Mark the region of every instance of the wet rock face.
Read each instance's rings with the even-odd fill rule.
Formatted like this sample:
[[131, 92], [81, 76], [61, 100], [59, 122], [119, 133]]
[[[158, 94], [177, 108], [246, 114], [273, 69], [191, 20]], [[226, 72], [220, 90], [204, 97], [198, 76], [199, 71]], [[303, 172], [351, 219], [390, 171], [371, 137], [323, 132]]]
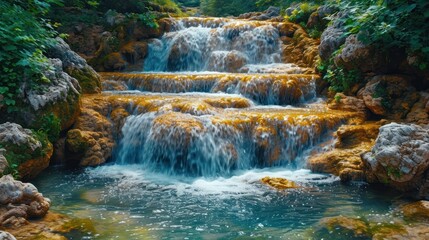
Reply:
[[83, 93], [99, 93], [101, 90], [101, 84], [100, 77], [91, 66], [88, 65], [85, 60], [76, 53], [70, 49], [69, 45], [61, 38], [56, 38], [57, 44], [52, 47], [48, 50], [48, 57], [53, 58], [59, 58], [62, 62], [62, 66], [63, 70], [71, 76], [77, 79], [82, 89]]
[[34, 135], [32, 131], [24, 128], [17, 124], [8, 122], [0, 125], [0, 144], [5, 148], [0, 153], [0, 174], [6, 171], [10, 171], [9, 166], [10, 165], [7, 160], [13, 164], [18, 165], [18, 173], [21, 178], [28, 179], [33, 178], [46, 168], [48, 167], [53, 150], [52, 145], [45, 139], [40, 139]]
[[7, 175], [0, 178], [0, 225], [7, 227], [18, 227], [27, 222], [27, 219], [34, 218], [39, 218], [45, 216], [50, 206], [50, 200], [42, 196], [32, 184], [28, 183], [24, 183], [14, 180], [12, 176]]
[[365, 153], [362, 157], [365, 164], [369, 182], [378, 182], [386, 184], [396, 189], [403, 191], [420, 191], [419, 195], [429, 200], [429, 191], [427, 191], [427, 171], [429, 167], [429, 129], [416, 125], [410, 125], [391, 123], [380, 128], [380, 133], [371, 152]]

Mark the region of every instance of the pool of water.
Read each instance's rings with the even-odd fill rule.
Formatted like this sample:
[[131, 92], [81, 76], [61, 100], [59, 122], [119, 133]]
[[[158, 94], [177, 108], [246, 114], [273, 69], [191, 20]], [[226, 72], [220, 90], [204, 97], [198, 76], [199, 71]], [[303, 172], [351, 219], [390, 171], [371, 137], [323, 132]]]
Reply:
[[[135, 165], [120, 166], [110, 165], [75, 172], [58, 168], [51, 168], [34, 182], [41, 192], [52, 201], [51, 209], [74, 218], [91, 219], [96, 229], [85, 234], [67, 236], [73, 239], [235, 239], [240, 238], [281, 239], [309, 239], [316, 224], [321, 218], [340, 215], [366, 218], [389, 218], [392, 205], [396, 197], [395, 193], [379, 192], [362, 183], [341, 184], [338, 178], [329, 175], [315, 174], [308, 170], [262, 169], [237, 172], [231, 178], [186, 178], [174, 177], [148, 172]], [[278, 191], [260, 183], [260, 179], [266, 176], [286, 178], [297, 182], [302, 188], [284, 191]]]

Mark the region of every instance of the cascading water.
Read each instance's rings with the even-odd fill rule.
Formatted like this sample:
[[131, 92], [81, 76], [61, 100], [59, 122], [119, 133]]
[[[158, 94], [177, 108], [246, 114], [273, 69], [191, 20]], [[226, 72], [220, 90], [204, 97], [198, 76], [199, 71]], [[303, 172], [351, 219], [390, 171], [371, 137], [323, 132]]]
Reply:
[[273, 26], [269, 24], [258, 25], [254, 22], [244, 21], [226, 21], [215, 24], [205, 21], [190, 23], [194, 19], [184, 19], [178, 21], [175, 25], [172, 32], [167, 33], [160, 39], [153, 40], [149, 45], [149, 54], [145, 61], [144, 66], [144, 71], [217, 71], [226, 72], [237, 71], [246, 64], [268, 64], [281, 62], [281, 43], [278, 30]]
[[[316, 225], [321, 218], [339, 215], [385, 222], [390, 226], [396, 215], [389, 212], [389, 204], [397, 196], [373, 192], [361, 184], [341, 185], [338, 178], [330, 175], [312, 173], [305, 169], [305, 154], [313, 149], [325, 135], [345, 121], [354, 117], [355, 113], [329, 110], [317, 101], [315, 82], [318, 76], [293, 64], [281, 62], [283, 52], [278, 30], [282, 23], [212, 18], [187, 18], [178, 20], [161, 39], [152, 39], [144, 66], [146, 72], [134, 73], [103, 73], [104, 86], [113, 91], [83, 97], [84, 105], [94, 105], [81, 113], [95, 116], [97, 131], [81, 133], [101, 143], [90, 150], [104, 155], [110, 144], [105, 138], [116, 137], [116, 146], [112, 158], [113, 164], [74, 172], [52, 169], [36, 182], [37, 188], [56, 203], [50, 208], [75, 218], [82, 218], [82, 234], [74, 231], [66, 236], [71, 239], [205, 239], [314, 239], [313, 233], [319, 230]], [[301, 188], [278, 192], [262, 184], [261, 179], [267, 176], [285, 178], [296, 183]], [[345, 239], [342, 235], [327, 237], [331, 239]]]
[[[160, 104], [154, 111], [138, 110], [139, 114], [130, 116], [126, 120], [122, 129], [122, 137], [115, 152], [116, 163], [124, 165], [129, 164], [138, 164], [146, 169], [171, 175], [202, 176], [206, 177], [231, 176], [233, 171], [276, 166], [302, 167], [304, 163], [301, 159], [304, 152], [309, 149], [330, 129], [341, 122], [341, 117], [328, 120], [300, 108], [274, 106], [265, 109], [263, 105], [276, 105], [303, 104], [316, 99], [315, 79], [319, 76], [302, 74], [306, 70], [292, 64], [282, 63], [282, 44], [277, 23], [240, 20], [218, 19], [186, 18], [177, 20], [168, 32], [160, 39], [151, 40], [147, 57], [144, 64], [145, 73], [104, 74], [105, 79], [123, 82], [128, 90], [157, 93], [161, 99], [168, 94], [179, 97], [178, 93], [198, 92], [204, 103], [198, 105], [174, 103]], [[227, 95], [237, 94], [249, 99], [250, 105], [261, 105], [240, 110], [233, 107], [219, 110], [215, 100], [207, 105], [207, 101], [218, 92]]]

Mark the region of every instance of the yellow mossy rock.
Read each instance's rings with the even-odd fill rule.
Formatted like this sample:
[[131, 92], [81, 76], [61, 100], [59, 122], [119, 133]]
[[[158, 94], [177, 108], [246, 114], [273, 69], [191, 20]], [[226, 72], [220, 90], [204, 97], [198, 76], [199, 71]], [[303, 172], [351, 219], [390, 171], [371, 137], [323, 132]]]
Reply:
[[277, 178], [265, 177], [261, 179], [261, 182], [276, 189], [281, 190], [293, 188], [297, 188], [301, 187], [294, 182], [283, 178]]

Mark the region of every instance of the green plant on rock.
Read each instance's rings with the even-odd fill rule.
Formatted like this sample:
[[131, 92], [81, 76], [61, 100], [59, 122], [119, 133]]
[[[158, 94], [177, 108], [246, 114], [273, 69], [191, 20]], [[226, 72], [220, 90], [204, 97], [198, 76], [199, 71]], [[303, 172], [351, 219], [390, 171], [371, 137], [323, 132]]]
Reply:
[[[38, 129], [35, 133], [35, 135], [39, 136], [39, 140], [41, 140], [41, 142], [47, 138], [50, 142], [54, 143], [58, 140], [61, 130], [61, 120], [56, 116], [52, 113], [51, 113], [41, 117], [35, 124], [35, 125]], [[47, 136], [46, 137], [41, 135], [42, 133]]]
[[2, 62], [2, 66], [0, 66], [0, 95], [4, 96], [0, 100], [0, 104], [7, 106], [8, 111], [12, 111], [16, 110], [15, 105], [22, 94], [21, 90], [23, 86], [33, 88], [50, 81], [42, 74], [48, 67], [48, 59], [42, 54], [48, 45], [54, 44], [52, 38], [55, 34], [48, 22], [42, 17], [48, 10], [51, 3], [57, 2], [52, 0], [46, 1], [29, 1], [19, 0], [17, 1], [8, 0], [0, 2], [0, 40], [0, 62]]

